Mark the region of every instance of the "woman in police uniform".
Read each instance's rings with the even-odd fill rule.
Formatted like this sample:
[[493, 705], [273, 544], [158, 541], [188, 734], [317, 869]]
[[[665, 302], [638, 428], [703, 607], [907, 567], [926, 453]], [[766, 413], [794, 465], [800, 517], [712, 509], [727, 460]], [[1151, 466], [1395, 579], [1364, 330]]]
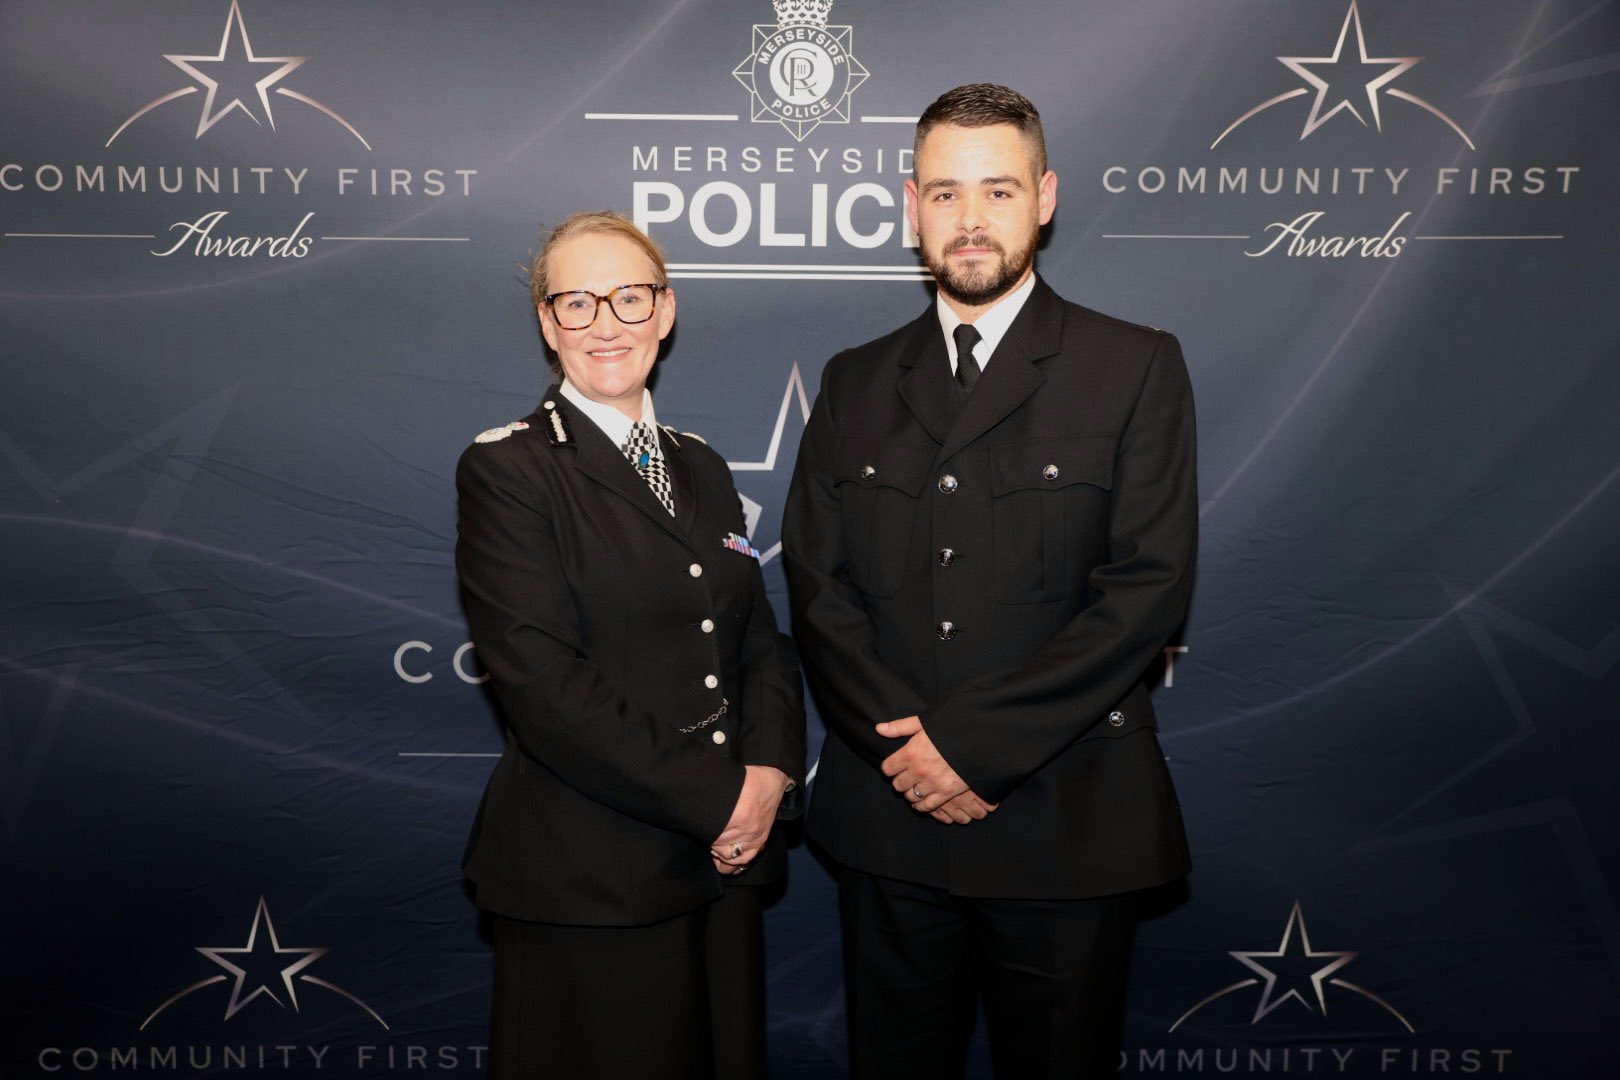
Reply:
[[560, 378], [528, 418], [484, 433], [460, 458], [457, 564], [471, 634], [503, 713], [509, 742], [487, 786], [465, 867], [480, 907], [494, 915], [495, 973], [490, 1076], [500, 1078], [756, 1077], [764, 1072], [761, 907], [757, 887], [782, 875], [786, 858], [772, 822], [795, 808], [804, 765], [803, 691], [791, 642], [777, 631], [727, 464], [700, 439], [658, 427], [646, 382], [675, 317], [675, 299], [657, 246], [619, 214], [589, 213], [573, 215], [554, 230], [532, 268], [533, 299]]

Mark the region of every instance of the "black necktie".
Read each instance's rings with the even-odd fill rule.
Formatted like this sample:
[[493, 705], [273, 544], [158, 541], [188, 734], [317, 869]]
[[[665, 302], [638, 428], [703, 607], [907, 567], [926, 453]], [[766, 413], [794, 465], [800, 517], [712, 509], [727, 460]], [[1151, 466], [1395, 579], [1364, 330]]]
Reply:
[[960, 324], [953, 332], [957, 352], [956, 379], [964, 394], [970, 394], [981, 374], [980, 366], [973, 354], [974, 347], [983, 339], [976, 328], [968, 324]]

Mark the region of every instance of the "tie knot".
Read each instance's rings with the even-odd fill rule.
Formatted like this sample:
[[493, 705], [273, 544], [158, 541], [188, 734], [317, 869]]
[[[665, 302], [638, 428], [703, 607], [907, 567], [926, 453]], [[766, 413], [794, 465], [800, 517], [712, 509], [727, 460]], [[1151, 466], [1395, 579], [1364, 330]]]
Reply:
[[965, 356], [972, 361], [974, 348], [982, 339], [982, 335], [973, 325], [963, 323], [957, 326], [953, 332], [954, 341], [956, 345], [959, 365]]
[[983, 338], [976, 328], [968, 324], [960, 324], [952, 331], [957, 351], [955, 376], [957, 383], [964, 393], [970, 393], [980, 376], [981, 370], [978, 361], [973, 352], [974, 348]]

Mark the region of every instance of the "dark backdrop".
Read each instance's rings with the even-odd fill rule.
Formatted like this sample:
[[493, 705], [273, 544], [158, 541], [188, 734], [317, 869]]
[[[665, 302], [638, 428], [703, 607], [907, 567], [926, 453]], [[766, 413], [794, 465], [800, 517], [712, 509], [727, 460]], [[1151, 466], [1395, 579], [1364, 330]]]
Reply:
[[[1592, 0], [1019, 0], [909, 4], [840, 0], [821, 27], [786, 34], [768, 0], [564, 4], [271, 0], [10, 0], [0, 7], [0, 918], [0, 1076], [475, 1073], [486, 1034], [489, 952], [456, 866], [499, 733], [455, 597], [452, 463], [473, 434], [527, 413], [545, 381], [519, 267], [547, 221], [604, 204], [640, 214], [673, 263], [681, 323], [656, 382], [660, 419], [702, 434], [733, 463], [780, 611], [779, 518], [808, 400], [827, 356], [909, 320], [931, 297], [902, 222], [911, 117], [951, 84], [988, 79], [1016, 85], [1043, 109], [1061, 203], [1038, 266], [1065, 297], [1181, 336], [1199, 401], [1203, 511], [1198, 593], [1174, 662], [1150, 673], [1195, 850], [1196, 871], [1140, 930], [1130, 1001], [1126, 1074], [1612, 1077], [1620, 1007], [1615, 724], [1620, 644], [1616, 124], [1620, 116], [1620, 5]], [[827, 874], [803, 849], [769, 925], [771, 1047], [779, 1078], [839, 1076], [844, 1044], [835, 913]]]

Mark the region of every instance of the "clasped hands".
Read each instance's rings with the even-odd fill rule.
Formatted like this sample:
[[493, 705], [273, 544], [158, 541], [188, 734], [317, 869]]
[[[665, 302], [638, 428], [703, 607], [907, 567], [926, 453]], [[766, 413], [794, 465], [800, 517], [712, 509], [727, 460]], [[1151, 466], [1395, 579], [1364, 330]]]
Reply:
[[711, 845], [711, 857], [717, 871], [724, 876], [732, 876], [742, 873], [763, 848], [776, 817], [777, 810], [791, 779], [776, 767], [745, 765], [746, 774], [743, 787], [727, 825]]
[[882, 772], [891, 779], [892, 787], [903, 795], [916, 811], [926, 813], [945, 824], [965, 824], [986, 818], [998, 806], [977, 796], [938, 751], [922, 727], [919, 716], [914, 715], [897, 720], [876, 724], [877, 734], [893, 739], [906, 739], [905, 744], [881, 763]]

